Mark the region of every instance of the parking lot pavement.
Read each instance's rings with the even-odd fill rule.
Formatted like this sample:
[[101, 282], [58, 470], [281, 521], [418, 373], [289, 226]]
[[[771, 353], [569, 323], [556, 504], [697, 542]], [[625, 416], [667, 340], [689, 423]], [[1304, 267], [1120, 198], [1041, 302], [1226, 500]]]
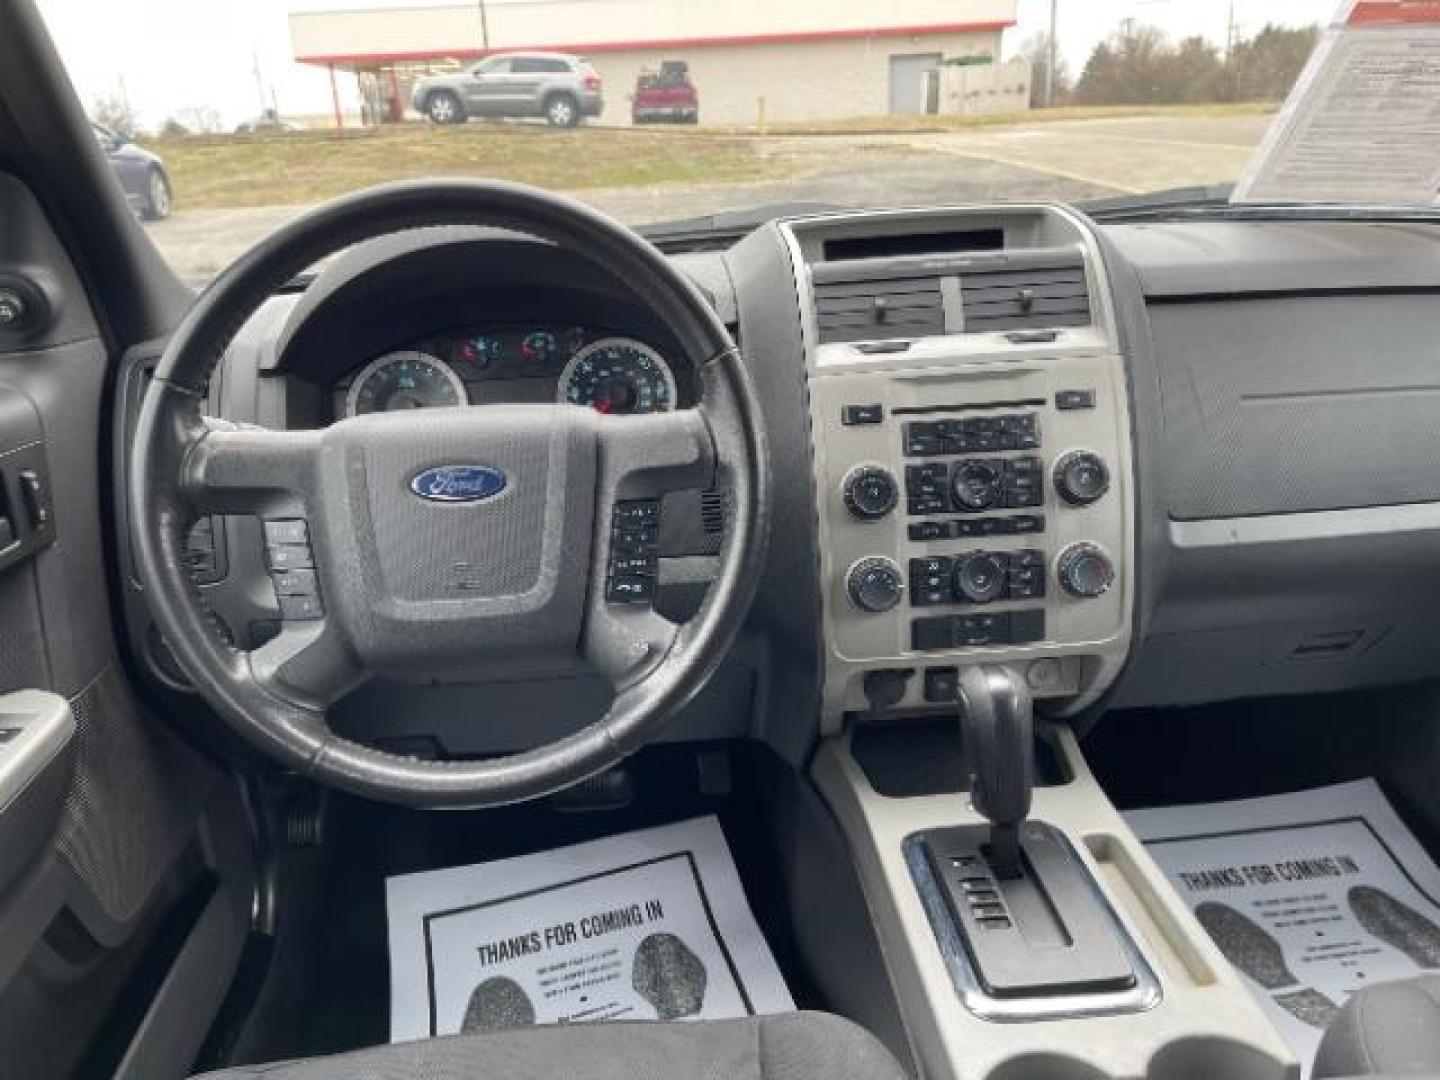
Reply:
[[1113, 192], [1136, 193], [1190, 185], [1233, 182], [1239, 176], [1270, 123], [1268, 115], [1166, 118], [1144, 117], [1070, 121], [908, 137], [905, 144], [937, 152], [1041, 171], [1052, 178], [1106, 187]]
[[[1054, 122], [951, 132], [771, 137], [766, 143], [805, 162], [800, 174], [787, 180], [737, 184], [670, 185], [577, 191], [576, 197], [634, 226], [780, 202], [807, 201], [849, 206], [895, 206], [999, 199], [1071, 201], [1180, 186], [1234, 181], [1269, 123], [1269, 116], [1216, 117], [1154, 117]], [[179, 210], [170, 220], [146, 226], [151, 236], [184, 279], [202, 284], [257, 240], [305, 208], [292, 206], [217, 210]]]

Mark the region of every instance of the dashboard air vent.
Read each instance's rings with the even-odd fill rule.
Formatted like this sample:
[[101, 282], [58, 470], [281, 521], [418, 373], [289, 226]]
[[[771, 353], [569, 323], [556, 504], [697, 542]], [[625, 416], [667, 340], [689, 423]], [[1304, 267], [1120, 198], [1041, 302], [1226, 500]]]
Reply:
[[932, 336], [944, 333], [944, 315], [939, 279], [935, 275], [852, 281], [814, 281], [818, 337], [821, 343]]
[[1025, 267], [1008, 266], [991, 270], [972, 270], [960, 276], [964, 333], [1054, 328], [1090, 325], [1091, 317], [1084, 263], [1080, 255], [1066, 255]]

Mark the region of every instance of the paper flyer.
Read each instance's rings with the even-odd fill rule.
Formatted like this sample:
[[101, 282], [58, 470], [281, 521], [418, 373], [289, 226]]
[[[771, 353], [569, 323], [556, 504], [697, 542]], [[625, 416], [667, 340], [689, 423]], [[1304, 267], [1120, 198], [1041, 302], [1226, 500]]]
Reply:
[[1428, 206], [1440, 204], [1440, 111], [1434, 107], [1440, 96], [1440, 4], [1432, 0], [1346, 0], [1327, 29], [1232, 194], [1232, 203], [1332, 203], [1379, 206]]
[[1125, 816], [1154, 859], [1244, 980], [1296, 1053], [1307, 1076], [1324, 1029], [1351, 992], [1372, 984], [1440, 970], [1440, 872], [1394, 811], [1373, 779], [1291, 794], [1232, 802], [1130, 811]]
[[526, 856], [387, 879], [391, 967], [392, 1041], [525, 1026], [598, 1020], [715, 1019], [792, 1010], [793, 1002], [749, 908], [718, 820], [708, 817]]

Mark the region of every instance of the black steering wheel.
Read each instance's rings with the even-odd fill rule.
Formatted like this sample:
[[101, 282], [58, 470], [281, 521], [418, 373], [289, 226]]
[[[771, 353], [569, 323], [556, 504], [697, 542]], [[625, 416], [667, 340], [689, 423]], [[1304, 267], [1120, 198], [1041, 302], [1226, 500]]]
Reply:
[[[198, 299], [172, 335], [139, 410], [128, 479], [138, 572], [152, 616], [197, 689], [244, 737], [281, 763], [318, 781], [365, 796], [415, 806], [485, 806], [536, 798], [601, 771], [633, 752], [702, 687], [728, 649], [749, 608], [768, 533], [769, 475], [762, 416], [738, 351], [721, 321], [690, 281], [638, 235], [577, 202], [522, 186], [478, 180], [391, 184], [339, 199], [285, 226], [233, 264]], [[201, 415], [203, 389], [240, 325], [280, 286], [321, 258], [352, 244], [406, 229], [458, 225], [497, 227], [529, 235], [578, 253], [626, 283], [675, 336], [697, 372], [702, 402], [691, 410], [616, 418], [571, 405], [497, 405], [359, 416], [320, 430], [279, 431], [228, 424]], [[574, 669], [585, 662], [608, 678], [617, 693], [605, 717], [552, 744], [493, 760], [437, 761], [398, 756], [339, 736], [325, 723], [328, 706], [370, 677], [461, 680], [498, 672], [508, 678]], [[186, 569], [185, 538], [193, 522], [205, 514], [246, 514], [263, 518], [271, 563], [313, 570], [319, 598], [262, 647], [241, 652], [218, 634]], [[729, 510], [717, 576], [694, 618], [677, 626], [645, 604], [611, 599], [611, 561], [645, 549], [656, 499], [668, 490], [718, 484], [728, 490]]]

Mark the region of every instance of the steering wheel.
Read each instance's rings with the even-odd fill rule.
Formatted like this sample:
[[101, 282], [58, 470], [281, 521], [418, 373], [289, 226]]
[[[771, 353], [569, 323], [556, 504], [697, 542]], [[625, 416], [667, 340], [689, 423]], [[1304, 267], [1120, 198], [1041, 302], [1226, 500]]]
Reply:
[[[602, 771], [637, 749], [704, 685], [734, 640], [752, 599], [769, 527], [769, 474], [762, 415], [738, 350], [720, 319], [689, 280], [637, 234], [577, 202], [516, 184], [458, 180], [390, 184], [338, 199], [286, 225], [230, 266], [195, 302], [169, 340], [140, 408], [128, 477], [137, 569], [153, 619], [201, 695], [253, 745], [298, 773], [363, 796], [420, 807], [486, 806], [537, 798]], [[498, 405], [362, 415], [319, 430], [282, 431], [229, 424], [200, 414], [203, 390], [234, 334], [275, 289], [325, 256], [355, 243], [407, 229], [455, 225], [496, 227], [523, 233], [580, 254], [628, 285], [673, 334], [697, 371], [702, 401], [693, 410], [611, 417], [573, 405]], [[371, 677], [456, 681], [494, 672], [509, 678], [575, 670], [586, 663], [609, 679], [616, 696], [603, 718], [547, 746], [486, 760], [429, 760], [400, 756], [339, 736], [325, 722], [329, 706]], [[313, 569], [318, 593], [273, 639], [250, 652], [235, 648], [218, 633], [186, 568], [185, 539], [192, 524], [207, 513], [261, 517], [271, 566]], [[730, 509], [716, 577], [694, 618], [680, 626], [610, 590], [612, 571], [654, 556], [656, 501], [665, 491], [718, 484], [727, 488]]]

